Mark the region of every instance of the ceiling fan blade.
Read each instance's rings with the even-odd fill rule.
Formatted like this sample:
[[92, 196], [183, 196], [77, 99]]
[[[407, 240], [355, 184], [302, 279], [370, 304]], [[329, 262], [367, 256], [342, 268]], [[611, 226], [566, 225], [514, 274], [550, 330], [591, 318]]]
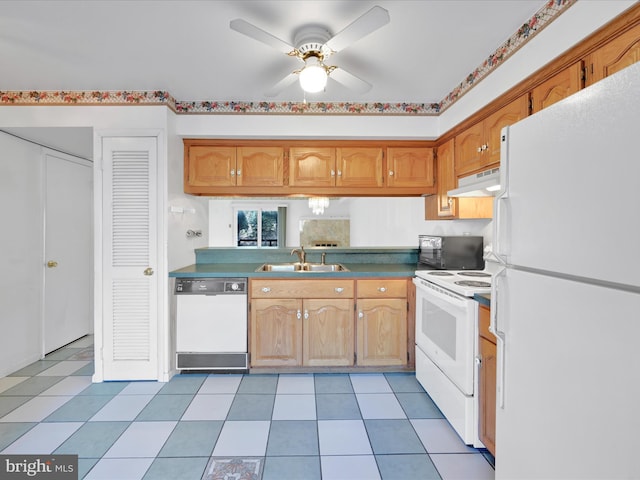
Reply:
[[347, 71], [339, 67], [335, 67], [335, 69], [331, 72], [330, 77], [331, 78], [350, 89], [358, 93], [365, 93], [369, 91], [372, 87], [372, 85]]
[[338, 52], [390, 22], [390, 17], [387, 10], [379, 6], [375, 6], [350, 24], [326, 42], [326, 46], [330, 48], [333, 52]]
[[230, 28], [236, 31], [274, 48], [286, 54], [288, 54], [294, 50], [294, 47], [282, 40], [242, 19], [235, 19], [230, 22]]
[[294, 83], [298, 78], [298, 74], [294, 72], [288, 75], [281, 80], [265, 92], [265, 96], [269, 97], [273, 97], [275, 96]]

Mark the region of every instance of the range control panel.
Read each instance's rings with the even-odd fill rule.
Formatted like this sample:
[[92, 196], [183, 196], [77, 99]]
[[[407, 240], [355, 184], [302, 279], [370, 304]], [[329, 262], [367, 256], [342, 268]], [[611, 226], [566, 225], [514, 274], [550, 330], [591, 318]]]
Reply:
[[222, 295], [246, 294], [247, 290], [247, 278], [176, 278], [174, 293], [178, 295], [180, 294], [203, 295]]

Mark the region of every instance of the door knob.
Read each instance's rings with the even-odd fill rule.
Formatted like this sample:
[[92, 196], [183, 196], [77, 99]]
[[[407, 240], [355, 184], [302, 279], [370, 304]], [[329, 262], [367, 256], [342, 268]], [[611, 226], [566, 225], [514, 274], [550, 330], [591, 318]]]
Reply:
[[47, 263], [47, 267], [50, 268], [54, 268], [58, 266], [58, 262], [54, 261], [48, 261]]
[[154, 273], [153, 269], [150, 267], [149, 267], [144, 270], [144, 275], [147, 276], [152, 276]]

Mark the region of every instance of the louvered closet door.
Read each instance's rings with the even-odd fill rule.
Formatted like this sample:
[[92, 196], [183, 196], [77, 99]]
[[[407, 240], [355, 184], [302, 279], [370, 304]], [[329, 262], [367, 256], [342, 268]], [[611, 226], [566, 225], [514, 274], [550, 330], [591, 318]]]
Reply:
[[157, 139], [151, 137], [103, 138], [103, 178], [104, 272], [103, 295], [104, 304], [103, 331], [103, 362], [104, 380], [158, 379], [158, 358], [157, 277], [155, 273], [157, 253], [156, 240], [157, 220], [155, 210], [157, 203]]

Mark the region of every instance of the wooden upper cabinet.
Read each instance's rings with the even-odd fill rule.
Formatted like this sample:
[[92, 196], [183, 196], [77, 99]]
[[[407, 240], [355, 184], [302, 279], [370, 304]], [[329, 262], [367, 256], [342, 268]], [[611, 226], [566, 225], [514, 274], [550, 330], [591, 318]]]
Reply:
[[381, 187], [383, 184], [383, 149], [374, 147], [370, 148], [364, 147], [338, 147], [336, 150], [336, 162], [337, 172], [336, 185], [344, 187]]
[[482, 167], [500, 163], [501, 130], [506, 126], [511, 125], [522, 119], [526, 118], [529, 113], [529, 95], [524, 95], [502, 108], [490, 116], [484, 121], [485, 127], [486, 148], [483, 155]]
[[585, 61], [586, 67], [586, 84], [590, 85], [636, 62], [640, 61], [640, 23], [634, 27], [607, 43], [588, 56]]
[[241, 186], [282, 186], [284, 183], [283, 171], [284, 159], [284, 147], [246, 146], [237, 147], [236, 160], [236, 185]]
[[483, 164], [482, 160], [484, 140], [484, 122], [480, 122], [470, 127], [455, 137], [455, 161], [454, 165], [456, 176], [479, 170]]
[[526, 117], [529, 112], [529, 98], [526, 94], [498, 110], [484, 120], [473, 125], [455, 137], [454, 146], [454, 166], [456, 176], [464, 176], [500, 163], [500, 136], [502, 128], [512, 124]]
[[397, 187], [432, 187], [435, 185], [433, 149], [424, 147], [389, 147], [387, 150], [387, 186], [392, 188]]
[[189, 146], [187, 158], [188, 160], [185, 165], [185, 186], [231, 186], [235, 185], [236, 152], [236, 147], [230, 146]]
[[289, 152], [290, 173], [289, 182], [289, 186], [307, 186], [326, 187], [335, 186], [336, 182], [336, 149], [333, 147], [290, 147]]
[[437, 148], [437, 194], [435, 195], [437, 204], [437, 217], [454, 217], [456, 213], [456, 203], [453, 198], [449, 197], [447, 194], [448, 191], [456, 188], [456, 179], [454, 165], [454, 140], [453, 138], [448, 141]]
[[210, 145], [189, 145], [185, 163], [185, 186], [196, 187], [267, 186], [283, 186], [284, 147], [256, 146]]
[[532, 113], [535, 113], [579, 91], [582, 87], [582, 62], [578, 62], [565, 69], [534, 88], [531, 93]]

